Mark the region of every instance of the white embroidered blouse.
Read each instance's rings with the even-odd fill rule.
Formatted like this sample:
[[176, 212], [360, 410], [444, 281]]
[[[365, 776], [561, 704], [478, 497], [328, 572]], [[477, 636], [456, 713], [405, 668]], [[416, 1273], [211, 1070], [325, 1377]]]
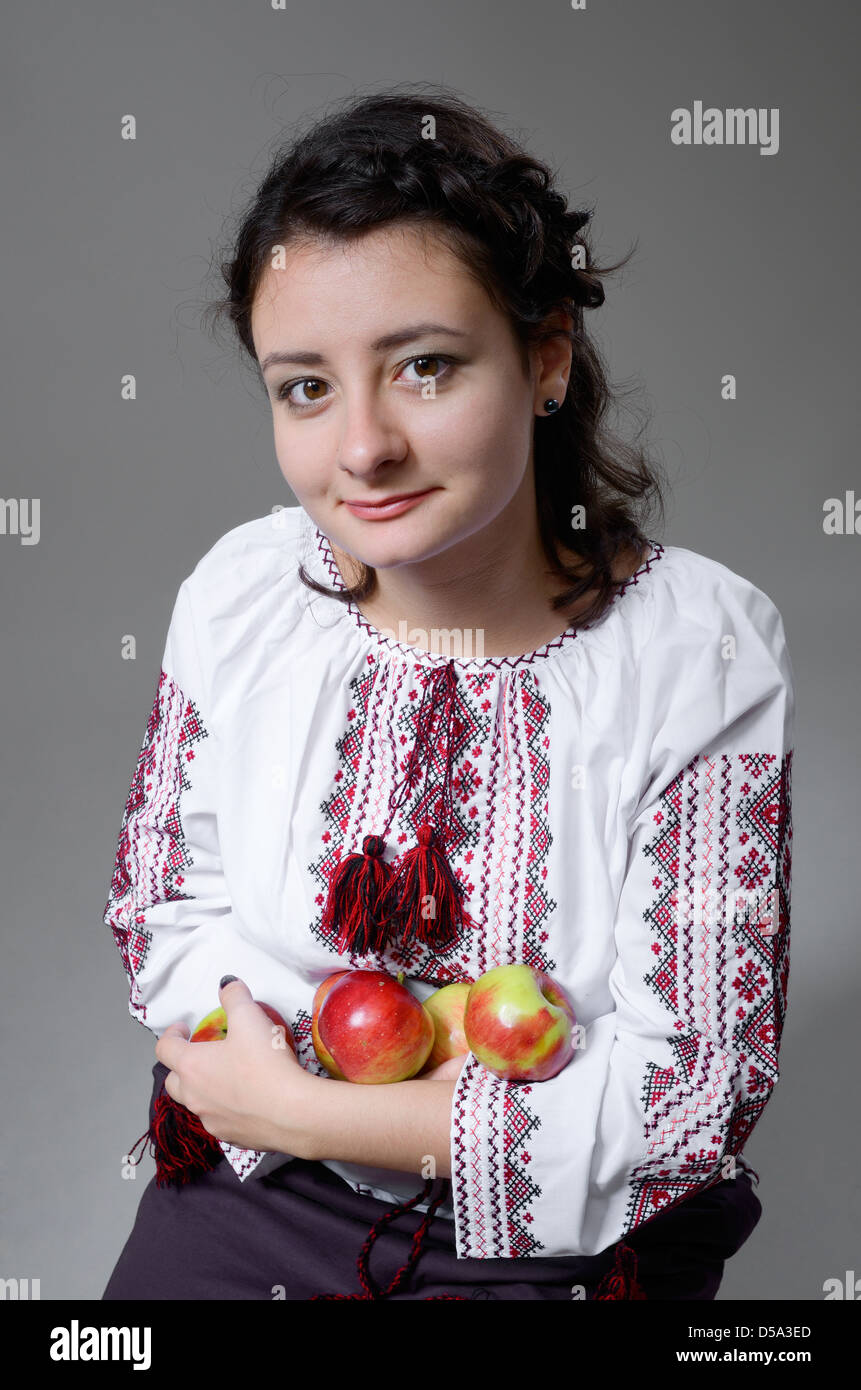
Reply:
[[[659, 1210], [732, 1173], [776, 1083], [789, 968], [793, 676], [780, 613], [765, 593], [721, 564], [684, 548], [657, 544], [599, 621], [516, 658], [456, 657], [458, 734], [451, 751], [456, 833], [445, 849], [478, 930], [464, 931], [445, 956], [420, 943], [365, 955], [340, 955], [320, 927], [329, 878], [342, 856], [361, 849], [364, 834], [381, 833], [429, 668], [448, 660], [372, 627], [355, 607], [312, 591], [298, 578], [298, 567], [333, 588], [344, 588], [327, 539], [296, 505], [239, 525], [216, 542], [180, 587], [169, 627], [157, 691], [127, 801], [105, 913], [129, 976], [129, 1012], [157, 1036], [178, 1019], [192, 1027], [217, 1004], [220, 976], [234, 973], [291, 1022], [303, 1066], [325, 1077], [310, 1040], [312, 998], [321, 980], [341, 968], [405, 970], [405, 984], [421, 999], [451, 980], [472, 980], [499, 963], [527, 962], [553, 975], [570, 993], [583, 1033], [573, 1060], [551, 1080], [533, 1084], [506, 1082], [467, 1053], [451, 1103], [451, 1192], [437, 1215], [454, 1221], [457, 1258], [595, 1255]], [[420, 1174], [325, 1160], [357, 1190], [396, 1204], [421, 1190]], [[428, 790], [445, 770], [431, 761], [426, 778], [401, 805], [387, 840], [387, 862], [414, 844]], [[240, 1181], [259, 1176], [291, 1157], [221, 1145]]]

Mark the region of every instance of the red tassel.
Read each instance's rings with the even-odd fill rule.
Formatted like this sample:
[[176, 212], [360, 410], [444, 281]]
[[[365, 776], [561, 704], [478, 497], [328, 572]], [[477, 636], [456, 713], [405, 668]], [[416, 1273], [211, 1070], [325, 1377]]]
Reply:
[[647, 1300], [647, 1296], [637, 1281], [637, 1259], [636, 1252], [622, 1240], [617, 1244], [615, 1252], [616, 1256], [614, 1269], [606, 1275], [599, 1285], [595, 1295], [595, 1301], [604, 1300]]
[[207, 1131], [197, 1115], [175, 1101], [163, 1088], [155, 1101], [153, 1122], [149, 1130], [136, 1142], [134, 1149], [143, 1140], [149, 1142], [156, 1164], [156, 1181], [158, 1186], [180, 1186], [215, 1168], [225, 1156], [217, 1138]]
[[384, 838], [367, 834], [363, 841], [363, 852], [351, 854], [339, 862], [330, 879], [328, 895], [322, 919], [322, 928], [329, 936], [338, 931], [337, 945], [339, 953], [354, 952], [361, 955], [384, 948], [387, 938], [387, 924], [380, 911], [380, 905], [391, 883], [393, 869], [381, 859], [386, 847]]
[[[463, 886], [456, 877], [444, 853], [434, 842], [436, 831], [431, 824], [423, 824], [418, 831], [418, 844], [403, 854], [393, 877], [388, 895], [383, 906], [386, 918], [403, 919], [402, 942], [415, 941], [437, 949], [447, 949], [457, 942], [460, 925], [471, 930], [476, 925], [463, 906]], [[433, 915], [428, 915], [425, 909], [428, 897], [432, 901]]]

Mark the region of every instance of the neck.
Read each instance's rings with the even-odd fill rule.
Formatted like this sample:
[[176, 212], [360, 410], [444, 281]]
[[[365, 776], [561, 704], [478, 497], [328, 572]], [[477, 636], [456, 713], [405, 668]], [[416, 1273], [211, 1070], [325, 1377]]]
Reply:
[[[565, 581], [552, 570], [542, 547], [532, 491], [526, 491], [532, 502], [528, 518], [515, 498], [492, 525], [419, 562], [377, 571], [377, 588], [372, 596], [357, 605], [364, 617], [376, 627], [390, 630], [397, 640], [427, 651], [442, 651], [443, 655], [518, 656], [536, 649], [560, 636], [572, 622], [567, 610], [551, 608], [551, 598], [565, 590]], [[359, 570], [351, 556], [332, 546], [341, 575], [347, 585], [355, 582]], [[591, 591], [576, 603], [573, 614], [584, 611], [594, 596]], [[564, 562], [578, 564], [575, 552], [559, 548]], [[527, 470], [528, 488], [532, 489], [531, 474]]]

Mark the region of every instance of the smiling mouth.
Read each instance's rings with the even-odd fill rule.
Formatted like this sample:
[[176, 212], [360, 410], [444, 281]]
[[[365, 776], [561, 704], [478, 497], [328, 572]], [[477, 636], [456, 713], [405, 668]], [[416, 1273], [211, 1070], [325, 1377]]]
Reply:
[[344, 499], [344, 505], [366, 508], [381, 508], [412, 499], [424, 495], [432, 489], [428, 488], [414, 492], [389, 496], [379, 501], [360, 499]]

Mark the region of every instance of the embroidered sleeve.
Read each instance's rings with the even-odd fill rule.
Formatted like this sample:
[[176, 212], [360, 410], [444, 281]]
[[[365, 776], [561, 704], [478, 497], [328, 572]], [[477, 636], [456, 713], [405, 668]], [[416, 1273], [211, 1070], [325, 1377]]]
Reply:
[[[217, 822], [217, 762], [215, 736], [209, 720], [198, 646], [199, 637], [186, 579], [177, 595], [153, 703], [125, 805], [108, 899], [103, 914], [119, 950], [129, 985], [129, 1013], [158, 1037], [171, 1022], [182, 1021], [192, 1028], [217, 1005], [219, 980], [227, 972], [240, 974], [253, 990], [272, 967], [268, 957], [235, 931], [231, 899], [222, 865]], [[222, 1142], [221, 1146], [239, 1178], [243, 1179], [260, 1165], [264, 1154]]]
[[158, 1037], [170, 1023], [182, 1019], [192, 1028], [202, 1014], [217, 1006], [218, 928], [231, 909], [220, 859], [216, 820], [213, 736], [202, 708], [202, 684], [186, 584], [177, 596], [155, 694], [123, 814], [104, 921], [112, 930], [129, 982], [129, 1012]]
[[627, 862], [614, 925], [615, 957], [608, 981], [615, 1008], [591, 1021], [571, 1064], [545, 1083], [511, 1083], [495, 1077], [469, 1053], [453, 1097], [451, 1150], [457, 1257], [529, 1257], [597, 1254], [660, 1211], [734, 1173], [737, 1162], [776, 1085], [789, 970], [793, 681], [780, 616], [768, 599], [751, 586], [744, 606], [729, 613], [738, 632], [738, 653], [724, 664], [718, 645], [729, 621], [723, 612], [716, 621], [714, 644], [690, 649], [691, 677], [677, 665], [643, 699], [652, 723], [647, 777], [630, 822]]

